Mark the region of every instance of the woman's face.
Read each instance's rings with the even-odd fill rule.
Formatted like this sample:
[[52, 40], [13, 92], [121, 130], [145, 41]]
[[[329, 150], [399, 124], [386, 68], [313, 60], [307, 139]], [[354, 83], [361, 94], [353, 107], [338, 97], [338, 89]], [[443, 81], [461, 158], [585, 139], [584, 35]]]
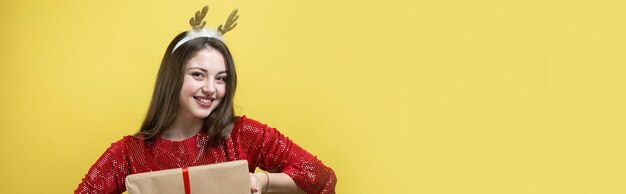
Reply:
[[183, 85], [180, 91], [179, 102], [179, 114], [196, 118], [206, 118], [219, 104], [225, 95], [226, 91], [227, 72], [224, 58], [218, 50], [209, 47], [201, 50], [185, 64]]

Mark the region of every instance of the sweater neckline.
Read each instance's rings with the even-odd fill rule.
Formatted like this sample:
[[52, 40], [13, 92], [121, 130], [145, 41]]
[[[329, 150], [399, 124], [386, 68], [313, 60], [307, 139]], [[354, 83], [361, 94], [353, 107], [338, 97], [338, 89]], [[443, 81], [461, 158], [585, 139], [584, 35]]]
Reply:
[[[160, 134], [155, 137], [157, 138], [155, 138], [157, 142], [162, 142], [170, 144], [181, 144], [193, 142], [197, 142], [199, 136], [204, 135], [205, 135], [205, 129], [201, 129], [200, 131], [193, 136], [190, 137], [185, 139], [179, 140], [172, 140], [161, 137], [161, 135]], [[245, 115], [241, 115], [234, 123], [233, 129], [235, 127], [236, 127], [242, 123], [247, 117]], [[229, 136], [232, 131], [228, 131], [228, 134], [225, 136]]]
[[201, 133], [203, 133], [204, 129], [201, 129], [199, 132], [192, 136], [188, 138], [180, 140], [172, 140], [161, 137], [161, 134], [157, 135], [156, 139], [159, 141], [164, 142], [177, 144], [182, 143], [191, 142], [197, 140], [198, 136], [200, 136]]

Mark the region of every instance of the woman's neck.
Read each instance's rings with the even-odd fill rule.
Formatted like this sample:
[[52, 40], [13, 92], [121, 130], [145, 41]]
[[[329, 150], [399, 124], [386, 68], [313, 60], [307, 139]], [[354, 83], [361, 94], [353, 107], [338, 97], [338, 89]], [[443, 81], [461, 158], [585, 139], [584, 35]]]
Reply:
[[176, 118], [173, 124], [167, 129], [160, 134], [162, 138], [175, 141], [183, 140], [191, 137], [197, 134], [201, 129], [203, 125], [203, 119], [195, 117], [195, 116], [187, 114], [177, 114]]

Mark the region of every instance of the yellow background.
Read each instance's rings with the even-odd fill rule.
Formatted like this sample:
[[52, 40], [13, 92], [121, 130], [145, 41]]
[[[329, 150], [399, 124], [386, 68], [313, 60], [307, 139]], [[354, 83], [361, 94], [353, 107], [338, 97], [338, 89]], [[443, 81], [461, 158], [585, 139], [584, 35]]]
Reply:
[[210, 2], [209, 27], [222, 23], [233, 8], [239, 8], [241, 17], [237, 28], [225, 37], [233, 52], [240, 80], [236, 101], [238, 112], [275, 127], [332, 167], [338, 175], [337, 193], [435, 193], [439, 194], [562, 193], [626, 193], [625, 123], [626, 43], [626, 5], [623, 1], [463, 0], [431, 1], [388, 0], [336, 1], [332, 0], [302, 1], [281, 0], [269, 1], [165, 1], [3, 0], [0, 4], [0, 140], [0, 193], [68, 193], [73, 191], [90, 166], [111, 143], [137, 130], [147, 109], [160, 60], [169, 41], [179, 32], [189, 29], [187, 22], [193, 12]]

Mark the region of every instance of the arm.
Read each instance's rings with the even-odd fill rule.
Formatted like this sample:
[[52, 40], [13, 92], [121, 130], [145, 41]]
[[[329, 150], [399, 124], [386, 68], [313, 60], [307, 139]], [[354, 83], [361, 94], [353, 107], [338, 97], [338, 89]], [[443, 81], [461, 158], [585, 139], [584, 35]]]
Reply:
[[74, 193], [102, 193], [113, 194], [125, 192], [124, 178], [128, 175], [129, 170], [125, 148], [124, 139], [112, 144], [92, 166], [80, 183]]
[[[250, 150], [247, 157], [252, 160], [255, 165], [268, 172], [270, 172], [269, 177], [269, 191], [285, 191], [292, 192], [297, 191], [309, 193], [335, 193], [336, 177], [332, 169], [326, 166], [316, 157], [294, 143], [275, 129], [248, 118], [244, 125], [245, 131], [250, 133], [244, 135], [253, 140], [249, 142]], [[266, 185], [264, 181], [268, 177], [262, 177], [258, 176], [262, 187]], [[293, 187], [293, 182], [298, 187]]]

